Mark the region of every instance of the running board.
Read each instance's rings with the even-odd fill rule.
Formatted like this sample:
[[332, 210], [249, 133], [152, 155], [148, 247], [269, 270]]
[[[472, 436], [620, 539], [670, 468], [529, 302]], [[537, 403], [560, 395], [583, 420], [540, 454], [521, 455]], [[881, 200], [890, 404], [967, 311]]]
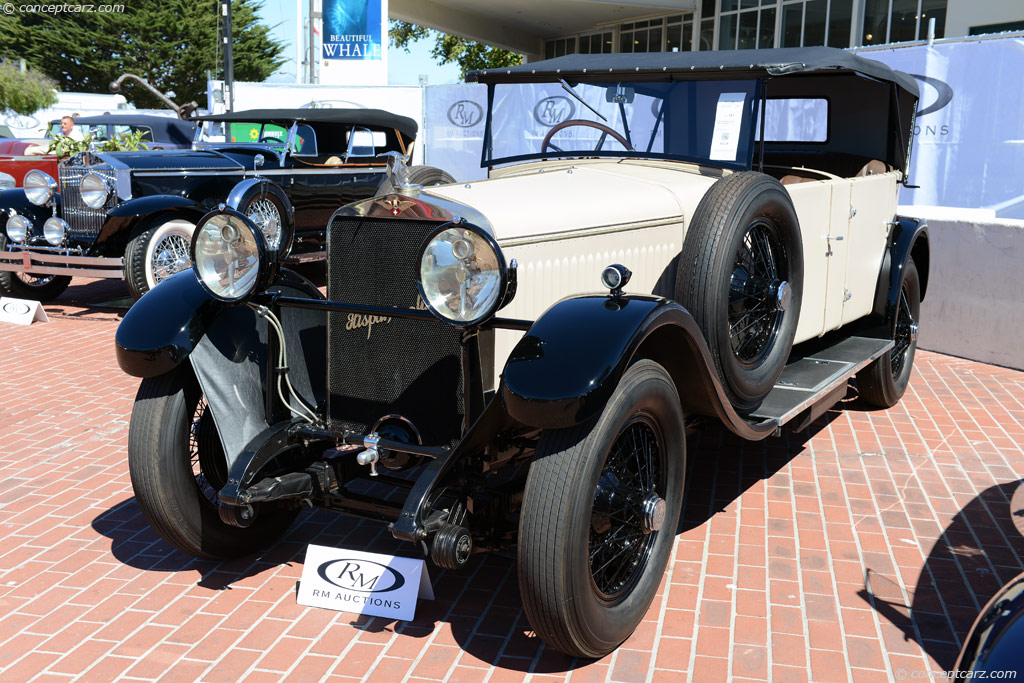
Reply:
[[820, 349], [809, 355], [790, 360], [771, 391], [756, 411], [749, 418], [799, 431], [846, 396], [848, 380], [892, 347], [893, 340], [859, 337], [848, 337], [830, 346]]

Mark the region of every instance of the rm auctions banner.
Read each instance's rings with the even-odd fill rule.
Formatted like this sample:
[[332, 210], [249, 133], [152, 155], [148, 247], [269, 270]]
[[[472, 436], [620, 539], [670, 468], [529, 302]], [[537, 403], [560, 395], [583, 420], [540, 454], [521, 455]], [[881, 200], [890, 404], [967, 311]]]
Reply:
[[920, 189], [901, 189], [900, 204], [907, 204], [994, 209], [998, 217], [1024, 219], [1024, 97], [1020, 74], [1024, 73], [1024, 39], [1017, 37], [861, 51], [859, 56], [877, 60], [912, 75], [918, 82], [921, 95], [915, 131], [909, 182]]
[[323, 59], [339, 59], [380, 60], [382, 51], [382, 20], [381, 0], [323, 0], [323, 22], [322, 55]]

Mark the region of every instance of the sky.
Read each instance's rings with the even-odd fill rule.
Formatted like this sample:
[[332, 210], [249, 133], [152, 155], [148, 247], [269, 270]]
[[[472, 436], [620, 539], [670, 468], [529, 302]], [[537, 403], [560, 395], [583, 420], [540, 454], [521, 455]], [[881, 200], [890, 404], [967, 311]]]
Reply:
[[[410, 46], [411, 51], [408, 55], [404, 50], [392, 48], [389, 53], [389, 85], [418, 85], [420, 75], [425, 75], [429, 84], [447, 84], [460, 82], [458, 66], [452, 65], [438, 66], [429, 52], [433, 44], [433, 39], [419, 40]], [[299, 3], [303, 8], [303, 12], [308, 12], [309, 0], [263, 0], [264, 4], [261, 13], [264, 23], [271, 27], [274, 38], [287, 45], [283, 55], [289, 59], [269, 80], [273, 82], [295, 82], [295, 63], [296, 23], [304, 20], [300, 17], [297, 21]]]

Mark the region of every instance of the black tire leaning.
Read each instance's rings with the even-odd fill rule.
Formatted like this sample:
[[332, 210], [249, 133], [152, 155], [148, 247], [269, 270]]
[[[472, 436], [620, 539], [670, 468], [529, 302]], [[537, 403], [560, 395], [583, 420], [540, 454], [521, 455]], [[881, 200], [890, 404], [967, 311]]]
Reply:
[[191, 236], [196, 224], [177, 214], [164, 212], [156, 214], [145, 220], [126, 246], [124, 257], [124, 277], [132, 298], [137, 300], [159, 282], [153, 271], [152, 264], [148, 263], [152, 258], [151, 250], [172, 226], [180, 226], [179, 234], [191, 243]]
[[866, 368], [857, 374], [857, 381], [860, 397], [870, 405], [880, 408], [888, 408], [897, 404], [907, 389], [911, 375], [917, 345], [916, 324], [920, 317], [920, 277], [914, 260], [910, 257], [906, 264], [897, 306], [893, 349], [888, 353], [882, 355]]
[[[802, 242], [797, 216], [790, 197], [779, 181], [762, 173], [742, 172], [732, 174], [716, 182], [699, 203], [684, 239], [676, 274], [675, 297], [694, 317], [705, 337], [722, 385], [733, 406], [740, 412], [750, 412], [758, 406], [771, 389], [786, 363], [793, 344], [801, 305], [803, 278]], [[732, 285], [736, 275], [751, 270], [737, 260], [742, 253], [752, 253], [755, 248], [744, 245], [748, 235], [776, 246], [769, 261], [774, 263], [778, 277], [776, 282], [787, 281], [789, 290], [788, 304], [780, 312], [775, 303], [777, 298], [762, 278], [746, 278], [748, 289], [741, 291]], [[742, 331], [748, 320], [761, 318], [762, 314], [769, 316], [760, 336], [749, 346], [749, 337], [735, 340], [741, 346], [735, 350], [730, 324]], [[753, 306], [761, 312], [749, 319], [737, 307]], [[756, 308], [758, 298], [763, 300], [770, 310]]]
[[[452, 184], [456, 182], [455, 178], [441, 169], [435, 167], [423, 165], [409, 167], [409, 180], [412, 184], [421, 185], [425, 187], [439, 185]], [[395, 192], [395, 187], [392, 182], [390, 176], [386, 176], [379, 187], [376, 195], [381, 196]]]
[[[517, 563], [520, 593], [530, 625], [549, 645], [571, 656], [597, 658], [611, 651], [632, 634], [656, 595], [671, 553], [682, 503], [686, 463], [683, 417], [676, 387], [663, 367], [650, 360], [641, 360], [628, 369], [598, 419], [570, 428], [543, 432], [527, 478], [520, 517]], [[644, 556], [637, 569], [627, 570], [628, 584], [620, 592], [601, 594], [591, 566], [591, 533], [596, 533], [593, 516], [598, 496], [607, 495], [598, 490], [598, 481], [612, 481], [604, 471], [610, 464], [616, 439], [637, 424], [651, 426], [658, 445], [656, 491], [664, 502], [664, 521], [659, 530], [642, 536]], [[614, 520], [606, 516], [607, 527], [597, 543], [599, 550], [610, 537]], [[622, 530], [628, 525], [619, 522], [615, 529]]]
[[[55, 299], [68, 287], [71, 281], [71, 276], [40, 276], [37, 283], [27, 282], [11, 271], [0, 271], [0, 295], [45, 302]], [[7, 245], [7, 236], [0, 231], [0, 250], [6, 251]]]
[[[188, 363], [170, 373], [142, 381], [133, 407], [128, 440], [128, 457], [130, 478], [137, 502], [147, 522], [169, 544], [186, 553], [204, 559], [222, 560], [243, 556], [271, 543], [283, 533], [298, 513], [294, 510], [272, 506], [260, 508], [252, 525], [245, 528], [230, 526], [221, 521], [215, 504], [200, 485], [192, 468], [190, 449], [190, 432], [201, 392]], [[197, 430], [200, 444], [211, 436], [203, 427], [204, 416]], [[213, 479], [224, 475], [222, 471], [208, 475]]]

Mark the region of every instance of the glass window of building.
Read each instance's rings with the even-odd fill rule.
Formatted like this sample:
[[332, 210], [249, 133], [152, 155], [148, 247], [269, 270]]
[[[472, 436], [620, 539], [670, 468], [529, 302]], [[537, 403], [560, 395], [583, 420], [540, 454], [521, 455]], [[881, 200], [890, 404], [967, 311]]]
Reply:
[[582, 54], [590, 54], [611, 53], [613, 50], [613, 33], [610, 31], [578, 36], [578, 52]]
[[933, 17], [936, 21], [935, 38], [944, 38], [945, 20], [948, 0], [864, 0], [864, 20], [860, 44], [867, 45], [918, 40], [927, 38], [929, 20]]
[[665, 35], [665, 51], [691, 51], [693, 48], [693, 35], [694, 13], [685, 13], [666, 18]]
[[721, 12], [719, 18], [718, 49], [743, 49], [770, 48], [775, 46], [775, 26], [777, 6], [776, 0], [721, 0]]
[[567, 54], [573, 54], [577, 52], [576, 43], [576, 36], [556, 39], [546, 41], [545, 48], [545, 58], [548, 59], [563, 56]]

